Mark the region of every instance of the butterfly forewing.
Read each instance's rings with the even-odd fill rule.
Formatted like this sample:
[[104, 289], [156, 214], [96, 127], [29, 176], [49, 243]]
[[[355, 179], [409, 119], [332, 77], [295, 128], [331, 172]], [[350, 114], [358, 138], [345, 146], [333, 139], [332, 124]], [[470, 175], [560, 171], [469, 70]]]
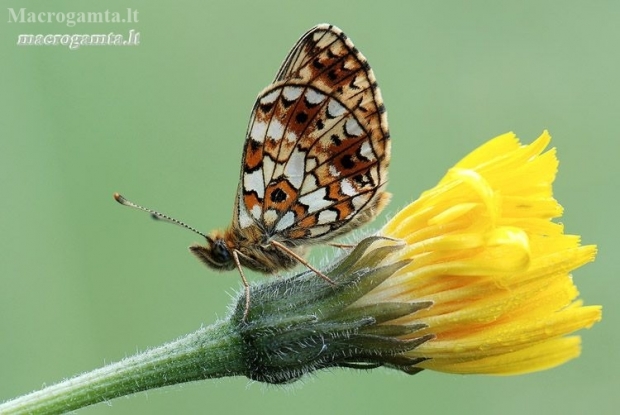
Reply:
[[389, 195], [384, 192], [390, 153], [386, 114], [374, 75], [366, 60], [341, 30], [329, 25], [320, 25], [307, 32], [297, 43], [284, 62], [273, 84], [260, 94], [252, 112], [244, 150], [234, 224], [241, 229], [256, 226], [269, 238], [300, 245], [329, 240], [374, 217], [387, 201]]

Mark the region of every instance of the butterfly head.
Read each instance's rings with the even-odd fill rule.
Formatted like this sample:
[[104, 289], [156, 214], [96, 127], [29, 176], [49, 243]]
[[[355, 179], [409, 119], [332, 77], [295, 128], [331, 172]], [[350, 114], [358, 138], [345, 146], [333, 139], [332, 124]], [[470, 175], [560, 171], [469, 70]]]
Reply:
[[235, 268], [235, 264], [231, 250], [224, 235], [220, 231], [216, 231], [206, 236], [207, 244], [203, 245], [195, 244], [190, 247], [190, 251], [200, 260], [212, 269], [221, 270], [231, 270]]

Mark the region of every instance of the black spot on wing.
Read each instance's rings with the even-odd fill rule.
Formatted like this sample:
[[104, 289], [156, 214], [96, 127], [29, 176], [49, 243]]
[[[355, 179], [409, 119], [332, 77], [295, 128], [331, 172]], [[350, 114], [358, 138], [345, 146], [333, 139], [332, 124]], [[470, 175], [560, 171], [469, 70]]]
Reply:
[[302, 124], [308, 121], [308, 114], [303, 111], [296, 114], [295, 118], [297, 122], [297, 123]]
[[278, 188], [272, 192], [270, 197], [272, 202], [277, 203], [283, 202], [287, 199], [287, 195], [282, 189]]
[[274, 103], [261, 103], [260, 106], [260, 110], [265, 114], [269, 113], [273, 108], [274, 107]]
[[355, 167], [355, 162], [350, 154], [346, 154], [342, 156], [341, 160], [342, 166], [346, 168], [347, 169], [351, 169]]
[[319, 70], [324, 68], [325, 67], [320, 61], [318, 58], [315, 58], [312, 63], [312, 64], [315, 68], [319, 69]]

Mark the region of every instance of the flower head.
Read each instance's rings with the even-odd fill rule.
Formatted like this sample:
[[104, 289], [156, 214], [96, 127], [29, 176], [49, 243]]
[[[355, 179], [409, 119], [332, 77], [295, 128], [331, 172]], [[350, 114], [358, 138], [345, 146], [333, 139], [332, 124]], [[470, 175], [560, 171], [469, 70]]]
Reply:
[[456, 164], [436, 186], [400, 212], [380, 231], [380, 235], [403, 240], [407, 246], [385, 260], [392, 261], [409, 259], [409, 263], [359, 300], [358, 305], [387, 302], [429, 301], [433, 305], [389, 324], [426, 324], [415, 336], [430, 334], [434, 337], [406, 355], [425, 359], [418, 367], [454, 373], [517, 374], [550, 368], [578, 356], [580, 352], [580, 337], [566, 335], [582, 328], [588, 328], [601, 318], [601, 306], [583, 306], [569, 272], [595, 259], [596, 246], [580, 246], [579, 236], [563, 234], [563, 225], [550, 221], [562, 214], [562, 208], [552, 196], [552, 186], [558, 163], [554, 148], [545, 152], [551, 137], [545, 132], [530, 145], [520, 145], [514, 134], [508, 133], [489, 141]]
[[[435, 187], [395, 215], [376, 236], [361, 241], [353, 252], [325, 271], [337, 286], [330, 286], [310, 272], [274, 282], [252, 287], [250, 312], [247, 321], [239, 325], [241, 336], [249, 347], [251, 368], [246, 375], [254, 379], [274, 383], [291, 381], [313, 370], [336, 366], [367, 368], [386, 366], [413, 374], [425, 369], [447, 372], [508, 375], [537, 371], [556, 366], [578, 356], [580, 352], [580, 338], [568, 334], [591, 326], [601, 318], [601, 306], [583, 306], [569, 272], [595, 259], [596, 246], [580, 246], [579, 236], [564, 235], [562, 225], [551, 220], [561, 215], [562, 208], [551, 194], [558, 163], [554, 149], [545, 151], [551, 137], [545, 132], [530, 145], [521, 145], [513, 134], [505, 134], [488, 142], [457, 163]], [[234, 315], [240, 321], [244, 307], [241, 300]]]

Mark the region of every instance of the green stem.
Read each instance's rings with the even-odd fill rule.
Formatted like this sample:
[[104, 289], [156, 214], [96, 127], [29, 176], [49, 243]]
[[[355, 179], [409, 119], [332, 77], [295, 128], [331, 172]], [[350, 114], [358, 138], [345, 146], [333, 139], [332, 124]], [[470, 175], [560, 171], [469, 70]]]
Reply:
[[229, 320], [202, 329], [160, 347], [151, 349], [120, 361], [4, 403], [0, 405], [0, 414], [58, 414], [74, 410], [100, 402], [146, 390], [186, 382], [219, 377], [240, 375], [244, 373], [242, 341]]
[[[356, 308], [354, 303], [409, 262], [399, 261], [381, 266], [387, 255], [403, 248], [402, 242], [373, 236], [361, 242], [347, 258], [328, 268], [327, 276], [337, 284], [331, 284], [309, 272], [250, 286], [250, 296], [238, 295], [229, 318], [157, 348], [152, 349], [0, 405], [0, 414], [58, 414], [145, 390], [176, 384], [219, 377], [244, 376], [252, 380], [274, 384], [290, 383], [311, 372], [331, 367], [344, 367], [368, 369], [384, 366], [412, 373], [418, 372], [421, 359], [406, 355], [433, 335], [418, 337], [414, 334], [424, 325], [378, 325], [383, 322], [398, 319], [430, 306], [431, 302], [407, 304], [385, 302]], [[250, 307], [246, 316], [246, 298], [250, 298]]]

